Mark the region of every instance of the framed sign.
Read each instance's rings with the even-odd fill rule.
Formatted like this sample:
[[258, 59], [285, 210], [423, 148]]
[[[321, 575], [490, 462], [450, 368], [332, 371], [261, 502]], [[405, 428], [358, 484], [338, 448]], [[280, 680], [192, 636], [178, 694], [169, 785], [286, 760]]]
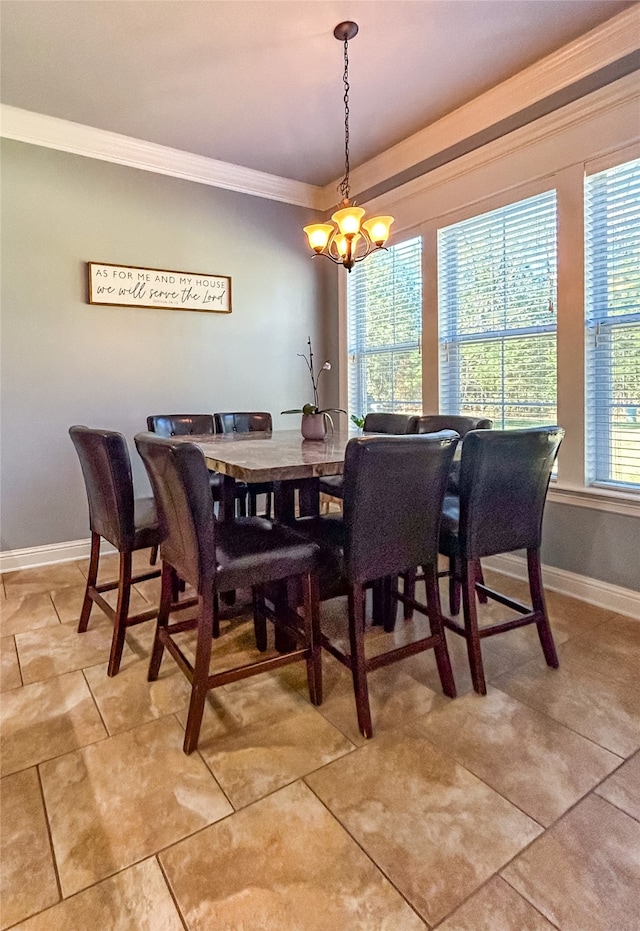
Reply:
[[106, 263], [88, 262], [89, 303], [116, 306], [135, 306], [147, 308], [161, 308], [220, 313], [231, 313], [231, 278], [226, 276], [117, 265]]

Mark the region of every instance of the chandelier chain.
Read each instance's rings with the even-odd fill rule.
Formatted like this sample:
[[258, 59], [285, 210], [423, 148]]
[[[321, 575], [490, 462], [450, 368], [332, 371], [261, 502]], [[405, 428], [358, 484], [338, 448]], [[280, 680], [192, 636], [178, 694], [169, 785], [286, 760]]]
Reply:
[[344, 39], [344, 72], [343, 76], [344, 90], [345, 124], [345, 175], [338, 188], [344, 200], [349, 200], [350, 189], [349, 176], [350, 171], [349, 152], [349, 93], [350, 87], [348, 78], [349, 74], [348, 43], [348, 39]]

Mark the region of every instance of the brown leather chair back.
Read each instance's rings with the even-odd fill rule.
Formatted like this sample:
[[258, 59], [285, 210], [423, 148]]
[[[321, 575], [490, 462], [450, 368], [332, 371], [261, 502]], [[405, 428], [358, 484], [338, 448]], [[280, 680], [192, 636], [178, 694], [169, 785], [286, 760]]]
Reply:
[[540, 546], [542, 521], [546, 496], [552, 469], [565, 431], [560, 427], [550, 426], [530, 429], [498, 431], [471, 431], [464, 440], [460, 473], [460, 514], [459, 533], [460, 549], [470, 559]]
[[221, 433], [239, 433], [262, 432], [272, 432], [272, 415], [267, 412], [219, 412], [214, 414], [216, 432]]
[[470, 430], [487, 429], [493, 428], [493, 421], [487, 418], [482, 418], [458, 415], [444, 415], [423, 415], [418, 418], [415, 432], [419, 434], [425, 434], [447, 429], [454, 430], [463, 438]]
[[216, 433], [213, 415], [209, 414], [165, 414], [147, 416], [147, 430], [163, 437], [194, 435], [207, 435]]
[[130, 459], [125, 439], [120, 433], [104, 430], [92, 429], [79, 425], [70, 427], [69, 433], [79, 458], [85, 483], [89, 509], [90, 529], [108, 541], [120, 551], [133, 548], [135, 531], [134, 520], [134, 495]]
[[382, 433], [392, 435], [401, 435], [412, 434], [416, 432], [417, 415], [410, 415], [395, 413], [376, 412], [366, 413], [363, 429], [363, 433]]
[[346, 576], [351, 583], [361, 583], [389, 576], [395, 576], [410, 568], [434, 562], [437, 558], [440, 519], [447, 478], [458, 439], [453, 430], [427, 436], [358, 437], [349, 441], [345, 454], [343, 494], [343, 517], [346, 534], [344, 550]]
[[154, 492], [162, 537], [161, 556], [175, 568], [180, 578], [192, 585], [200, 592], [213, 580], [216, 565], [215, 548], [215, 521], [208, 472], [202, 452], [196, 445], [185, 442], [176, 442], [147, 433], [135, 436], [136, 446], [146, 468]]

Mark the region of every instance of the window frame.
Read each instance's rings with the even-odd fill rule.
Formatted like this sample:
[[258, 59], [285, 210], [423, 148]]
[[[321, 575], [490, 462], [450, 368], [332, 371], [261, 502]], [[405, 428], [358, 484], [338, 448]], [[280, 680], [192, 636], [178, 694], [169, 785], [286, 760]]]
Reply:
[[[541, 337], [553, 335], [557, 350], [557, 193], [553, 185], [548, 185], [545, 190], [523, 197], [510, 198], [501, 206], [475, 212], [462, 220], [438, 225], [438, 248], [436, 273], [438, 277], [438, 292], [439, 394], [446, 393], [449, 398], [448, 409], [440, 413], [460, 414], [460, 377], [453, 372], [446, 374], [442, 364], [451, 346], [459, 360], [459, 348], [480, 343], [489, 343], [500, 346], [504, 353], [504, 343], [512, 340]], [[443, 267], [449, 260], [443, 253], [441, 233], [455, 226], [477, 219], [482, 220], [487, 214], [512, 209], [544, 195], [552, 195], [553, 205], [555, 264], [552, 275], [553, 293], [553, 323], [537, 323], [522, 327], [506, 326], [491, 330], [479, 329], [475, 332], [455, 332], [450, 339], [450, 330], [455, 328], [455, 321], [450, 313], [443, 312], [443, 305], [440, 299], [439, 288]], [[503, 421], [505, 409], [511, 406], [518, 408], [538, 405], [538, 401], [533, 401], [527, 406], [523, 398], [511, 399], [503, 391], [499, 399], [493, 399], [492, 405], [501, 409]], [[471, 416], [490, 416], [489, 412], [483, 411], [479, 408], [468, 412]], [[554, 406], [557, 411], [557, 374]], [[503, 224], [515, 215], [503, 218]], [[548, 423], [552, 421], [544, 418], [541, 422]], [[542, 210], [549, 211], [549, 206], [545, 205]], [[552, 422], [558, 422], [555, 414]], [[453, 249], [453, 242], [448, 246]]]
[[[601, 313], [594, 317], [590, 316], [587, 304], [587, 248], [585, 231], [584, 247], [585, 269], [584, 331], [585, 345], [585, 406], [586, 410], [585, 425], [585, 485], [598, 491], [620, 494], [640, 495], [640, 483], [630, 483], [602, 478], [603, 473], [611, 473], [612, 441], [603, 442], [603, 437], [598, 435], [596, 427], [591, 425], [591, 414], [596, 423], [600, 420], [609, 422], [610, 418], [602, 415], [609, 410], [608, 392], [604, 395], [597, 391], [593, 400], [589, 402], [588, 385], [590, 363], [595, 365], [593, 342], [601, 339], [600, 354], [608, 353], [610, 363], [612, 356], [611, 336], [618, 328], [630, 325], [640, 328], [640, 311], [622, 314]], [[617, 155], [625, 157], [607, 157], [585, 162], [583, 183], [585, 196], [584, 213], [586, 222], [587, 186], [589, 178], [640, 158], [640, 152], [626, 150]], [[612, 364], [604, 365], [604, 376], [610, 385], [612, 381]], [[598, 362], [598, 373], [602, 372], [602, 364]], [[591, 471], [595, 477], [588, 477]], [[594, 434], [589, 434], [590, 426]]]
[[[351, 393], [349, 379], [354, 366], [363, 364], [367, 358], [384, 355], [392, 356], [394, 353], [411, 352], [417, 351], [420, 356], [422, 352], [422, 324], [417, 340], [406, 340], [402, 342], [382, 344], [378, 345], [371, 349], [362, 348], [359, 352], [353, 353], [349, 338], [350, 323], [349, 318], [348, 296], [349, 286], [353, 279], [347, 278], [343, 289], [344, 305], [344, 327], [340, 327], [344, 332], [344, 352], [340, 357], [346, 359], [344, 386], [341, 381], [341, 405], [352, 414], [362, 416], [368, 412], [364, 403], [360, 397], [358, 410], [350, 410], [350, 399]], [[420, 257], [421, 280], [420, 284], [421, 292], [421, 308], [424, 308], [424, 263], [422, 238], [420, 232], [415, 231], [405, 235], [395, 235], [387, 248], [389, 252], [415, 240], [419, 241], [418, 246]], [[358, 380], [362, 391], [362, 372]]]
[[[394, 243], [420, 234], [422, 241], [423, 286], [422, 351], [422, 399], [424, 411], [439, 411], [439, 406], [437, 233], [440, 228], [554, 188], [557, 195], [557, 314], [558, 422], [567, 430], [558, 467], [558, 474], [549, 491], [549, 501], [627, 516], [640, 517], [640, 495], [633, 491], [587, 484], [585, 449], [585, 359], [584, 202], [585, 176], [638, 157], [640, 153], [640, 143], [627, 144], [613, 148], [605, 154], [562, 165], [540, 177], [529, 178], [479, 197], [470, 195], [465, 202], [456, 194], [459, 204], [449, 209], [443, 209], [446, 197], [437, 200], [432, 214], [421, 220], [412, 203], [408, 215], [412, 220], [394, 231]], [[343, 407], [347, 402], [347, 304], [345, 275], [339, 281], [339, 340], [340, 358], [346, 362], [340, 366], [340, 396]], [[376, 204], [378, 211], [399, 212], [393, 199]], [[433, 193], [442, 191], [442, 181], [435, 181], [427, 189]]]

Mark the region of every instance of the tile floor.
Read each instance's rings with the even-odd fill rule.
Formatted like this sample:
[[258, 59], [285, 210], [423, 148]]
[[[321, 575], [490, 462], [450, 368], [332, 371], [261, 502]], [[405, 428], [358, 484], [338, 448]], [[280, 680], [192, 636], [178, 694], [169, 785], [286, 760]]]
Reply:
[[[187, 928], [205, 931], [326, 931], [335, 929], [481, 931], [638, 931], [640, 924], [640, 623], [550, 592], [548, 601], [561, 662], [559, 671], [547, 669], [533, 629], [520, 629], [483, 644], [490, 693], [483, 699], [471, 692], [464, 642], [448, 633], [459, 697], [443, 698], [432, 654], [423, 654], [377, 671], [370, 678], [375, 738], [366, 742], [358, 733], [349, 673], [328, 656], [324, 659], [325, 701], [317, 710], [308, 701], [303, 663], [225, 687], [209, 696], [198, 753], [186, 758], [181, 749], [188, 687], [168, 657], [155, 684], [145, 682], [154, 622], [130, 630], [119, 676], [105, 676], [112, 629], [95, 606], [87, 634], [75, 633], [87, 564], [68, 564], [6, 574], [0, 584], [2, 683], [2, 871], [0, 927], [29, 931], [170, 931]], [[255, 652], [243, 595], [223, 626], [214, 662], [231, 663], [238, 654]], [[138, 586], [134, 611], [158, 596], [156, 579]], [[344, 605], [323, 604], [323, 623], [344, 626]], [[371, 630], [368, 649], [378, 650], [390, 635]], [[400, 621], [394, 637], [399, 641], [416, 631]], [[503, 586], [519, 594], [521, 583], [501, 577]], [[103, 559], [103, 578], [114, 572], [114, 560]], [[504, 608], [482, 608], [493, 619]]]

